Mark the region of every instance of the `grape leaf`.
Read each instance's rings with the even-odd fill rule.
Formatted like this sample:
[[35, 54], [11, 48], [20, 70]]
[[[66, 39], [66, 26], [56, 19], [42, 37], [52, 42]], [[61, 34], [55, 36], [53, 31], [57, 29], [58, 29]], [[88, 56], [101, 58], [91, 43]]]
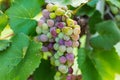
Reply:
[[81, 69], [83, 77], [83, 80], [114, 80], [115, 78], [115, 73], [117, 73], [115, 72], [120, 73], [120, 69], [119, 68], [120, 64], [120, 60], [118, 54], [114, 51], [116, 50], [112, 48], [111, 50], [106, 50], [108, 51], [96, 49], [93, 51], [87, 50], [83, 48], [81, 48], [80, 50], [79, 48], [78, 60], [78, 64], [80, 69]]
[[11, 41], [11, 46], [7, 49], [4, 51], [0, 52], [0, 64], [1, 62], [0, 69], [0, 79], [3, 80], [8, 80], [10, 79], [6, 79], [10, 71], [23, 59], [23, 49], [29, 45], [29, 41], [28, 37], [23, 34], [17, 34], [19, 35], [14, 35], [16, 36], [12, 38]]
[[37, 68], [33, 75], [34, 80], [54, 80], [54, 76], [56, 71], [55, 72], [55, 67], [51, 66], [50, 61], [48, 60], [42, 60], [40, 65], [38, 69]]
[[26, 3], [26, 0], [15, 0], [13, 5], [6, 11], [8, 12], [6, 12], [10, 19], [9, 22], [11, 27], [16, 34], [22, 32], [28, 35], [33, 35], [35, 32], [35, 28], [37, 24], [37, 22], [33, 19], [36, 15], [37, 14], [40, 12], [41, 8], [40, 9], [41, 5], [41, 4], [39, 0], [28, 0]]
[[96, 32], [95, 27], [96, 24], [102, 21], [101, 15], [99, 11], [95, 11], [93, 15], [90, 17], [89, 21], [90, 31], [91, 33], [95, 33]]
[[113, 46], [114, 45], [118, 42], [120, 41], [120, 31], [118, 27], [116, 26], [115, 22], [111, 21], [104, 21], [102, 22], [101, 22], [97, 24], [96, 25], [96, 30], [98, 31], [98, 35], [91, 38], [90, 42], [92, 47], [96, 48], [103, 49], [107, 50], [112, 48]]
[[8, 22], [8, 18], [5, 14], [1, 13], [0, 14], [0, 35], [2, 31], [6, 26]]
[[[96, 68], [91, 59], [88, 55], [89, 52], [90, 54], [90, 51], [88, 51], [83, 48], [81, 48], [80, 50], [79, 48], [78, 55], [78, 63], [79, 67], [81, 70], [83, 78], [83, 80], [103, 80], [99, 73], [96, 69]], [[92, 73], [92, 74], [91, 75], [91, 73]]]
[[111, 3], [117, 7], [120, 8], [120, 1], [118, 0], [105, 0]]
[[8, 79], [13, 80], [27, 80], [27, 79], [39, 65], [41, 61], [41, 57], [40, 50], [42, 46], [41, 47], [41, 43], [36, 43], [38, 42], [31, 41], [27, 51], [26, 50], [26, 54], [24, 58], [25, 59], [21, 59], [23, 60], [16, 66], [14, 68], [9, 74], [9, 75]]
[[88, 2], [87, 5], [89, 5], [91, 7], [95, 7], [97, 3], [99, 0], [92, 0]]
[[8, 48], [9, 46], [10, 48], [10, 45], [11, 41], [7, 40], [0, 40], [0, 51], [2, 51]]
[[77, 7], [81, 5], [83, 3], [85, 3], [89, 1], [87, 0], [44, 0], [48, 3], [53, 3], [59, 5], [64, 5], [62, 6], [68, 5], [72, 5], [73, 7]]

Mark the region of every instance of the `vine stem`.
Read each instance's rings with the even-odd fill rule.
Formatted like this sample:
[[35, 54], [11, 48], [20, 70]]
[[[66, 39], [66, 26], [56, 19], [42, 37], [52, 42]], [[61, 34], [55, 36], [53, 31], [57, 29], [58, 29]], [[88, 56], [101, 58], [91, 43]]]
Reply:
[[5, 36], [2, 38], [0, 36], [0, 40], [2, 40], [13, 36], [14, 34], [15, 33], [10, 33], [12, 34], [9, 34]]

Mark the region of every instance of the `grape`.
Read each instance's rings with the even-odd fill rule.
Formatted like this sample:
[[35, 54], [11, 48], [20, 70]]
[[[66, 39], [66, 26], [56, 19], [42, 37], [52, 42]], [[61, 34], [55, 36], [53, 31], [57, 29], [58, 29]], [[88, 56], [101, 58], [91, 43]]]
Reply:
[[64, 65], [60, 65], [58, 68], [59, 71], [64, 74], [68, 72], [68, 67]]
[[60, 39], [58, 43], [60, 44], [58, 45], [64, 45], [64, 40], [62, 39]]
[[41, 34], [41, 32], [42, 32], [40, 27], [38, 27], [40, 26], [36, 27], [36, 30], [37, 34]]
[[64, 45], [60, 45], [59, 48], [60, 53], [61, 52], [65, 52], [66, 51], [66, 47]]
[[43, 23], [42, 26], [42, 30], [48, 30], [48, 25], [45, 23]]
[[49, 16], [50, 12], [46, 9], [45, 8], [42, 12], [42, 14], [45, 18], [49, 18]]
[[79, 42], [78, 41], [74, 41], [73, 43], [73, 47], [78, 47], [79, 46]]
[[74, 55], [73, 50], [74, 48], [79, 46], [79, 35], [81, 32], [80, 26], [79, 26], [75, 20], [71, 19], [72, 12], [69, 10], [68, 10], [66, 6], [64, 7], [60, 7], [57, 5], [56, 5], [49, 3], [48, 5], [47, 3], [46, 10], [45, 8], [42, 12], [42, 15], [39, 21], [38, 22], [38, 26], [37, 24], [36, 31], [37, 35], [34, 39], [36, 40], [34, 41], [42, 42], [42, 47], [41, 51], [43, 52], [43, 59], [49, 59], [51, 64], [57, 68], [57, 71], [54, 77], [54, 80], [73, 80], [72, 77], [73, 70], [72, 67], [74, 60]]
[[42, 25], [45, 21], [40, 19], [38, 22], [38, 26], [42, 26]]
[[73, 53], [73, 48], [72, 47], [68, 47], [67, 49], [67, 53]]
[[42, 42], [44, 42], [48, 41], [48, 37], [44, 34], [43, 34], [39, 36], [38, 35], [38, 39]]
[[49, 15], [51, 19], [52, 19], [56, 18], [56, 14], [54, 13], [50, 13], [50, 15]]
[[59, 16], [66, 14], [65, 13], [65, 11], [60, 8], [58, 8], [55, 12], [56, 15]]
[[49, 27], [53, 27], [54, 25], [54, 20], [50, 19], [47, 20], [47, 24]]
[[65, 23], [63, 22], [59, 22], [57, 25], [58, 28], [62, 29], [65, 25]]
[[62, 56], [61, 56], [59, 60], [61, 64], [62, 62], [62, 64], [66, 63], [66, 57]]
[[114, 14], [118, 14], [119, 10], [116, 6], [110, 6], [111, 12]]
[[49, 11], [53, 11], [52, 7], [53, 9], [53, 4], [49, 3], [48, 5], [47, 3], [46, 9]]
[[69, 47], [72, 46], [72, 41], [70, 40], [66, 41], [65, 42], [65, 46]]

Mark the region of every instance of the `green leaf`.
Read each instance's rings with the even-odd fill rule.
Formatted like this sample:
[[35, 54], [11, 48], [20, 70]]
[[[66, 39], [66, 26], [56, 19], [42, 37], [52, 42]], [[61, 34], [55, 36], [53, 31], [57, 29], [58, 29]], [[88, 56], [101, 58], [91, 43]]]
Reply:
[[76, 15], [81, 16], [85, 15], [89, 16], [89, 17], [93, 15], [95, 11], [95, 8], [91, 7], [87, 5], [82, 6], [77, 12]]
[[7, 40], [0, 40], [0, 51], [2, 51], [8, 48], [9, 46], [10, 48], [10, 45], [11, 41]]
[[23, 59], [23, 49], [29, 45], [29, 41], [28, 36], [27, 38], [24, 34], [21, 34], [17, 35], [11, 39], [11, 43], [12, 41], [11, 46], [12, 47], [10, 47], [4, 51], [0, 52], [0, 64], [1, 62], [0, 69], [0, 79], [3, 80], [8, 80], [10, 79], [6, 79], [10, 71]]
[[72, 5], [73, 7], [77, 7], [81, 5], [83, 3], [85, 3], [89, 1], [87, 0], [44, 0], [48, 3], [52, 3], [65, 6], [66, 5]]
[[81, 70], [83, 78], [83, 80], [103, 80], [96, 68], [91, 59], [88, 55], [88, 54], [92, 52], [90, 51], [88, 51], [82, 48], [80, 49], [79, 49], [78, 53], [79, 51], [78, 56], [78, 63], [79, 67]]
[[107, 1], [119, 8], [120, 8], [120, 0], [105, 0]]
[[8, 22], [8, 18], [5, 14], [1, 13], [0, 14], [0, 35], [2, 31], [6, 26]]
[[35, 33], [35, 29], [37, 25], [37, 20], [36, 22], [33, 18], [39, 13], [41, 9], [40, 7], [41, 5], [40, 0], [28, 0], [26, 3], [26, 0], [15, 0], [14, 3], [10, 8], [10, 9], [7, 10], [7, 15], [8, 15], [10, 19], [9, 22], [11, 27], [16, 34], [22, 32], [28, 35], [33, 35]]
[[87, 5], [89, 5], [91, 7], [95, 7], [97, 3], [99, 0], [92, 0], [88, 2]]
[[105, 22], [98, 23], [96, 26], [96, 30], [98, 31], [98, 35], [94, 37], [91, 38], [90, 42], [92, 47], [100, 49], [103, 49], [108, 50], [112, 48], [116, 43], [120, 41], [120, 31], [118, 27], [116, 26], [115, 22], [111, 21], [103, 21]]
[[93, 15], [90, 17], [89, 21], [90, 31], [91, 33], [95, 33], [96, 32], [95, 27], [96, 24], [102, 21], [101, 15], [99, 11], [95, 11]]
[[27, 51], [26, 50], [26, 54], [24, 58], [25, 59], [21, 59], [23, 60], [16, 66], [14, 68], [9, 74], [9, 75], [8, 79], [13, 80], [27, 80], [27, 79], [39, 65], [41, 61], [41, 54], [40, 50], [42, 46], [41, 47], [41, 43], [36, 43], [38, 42], [31, 41]]
[[51, 65], [49, 60], [42, 60], [40, 65], [38, 69], [37, 68], [33, 75], [34, 80], [54, 80], [54, 76], [56, 71], [55, 72], [55, 67], [54, 67]]

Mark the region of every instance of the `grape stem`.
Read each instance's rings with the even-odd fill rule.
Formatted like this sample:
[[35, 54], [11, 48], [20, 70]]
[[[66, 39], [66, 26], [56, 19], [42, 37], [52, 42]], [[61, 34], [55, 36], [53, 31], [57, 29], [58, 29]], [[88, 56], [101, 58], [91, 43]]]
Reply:
[[15, 33], [10, 33], [12, 34], [9, 34], [1, 38], [0, 36], [0, 40], [2, 40], [13, 36], [14, 34]]

